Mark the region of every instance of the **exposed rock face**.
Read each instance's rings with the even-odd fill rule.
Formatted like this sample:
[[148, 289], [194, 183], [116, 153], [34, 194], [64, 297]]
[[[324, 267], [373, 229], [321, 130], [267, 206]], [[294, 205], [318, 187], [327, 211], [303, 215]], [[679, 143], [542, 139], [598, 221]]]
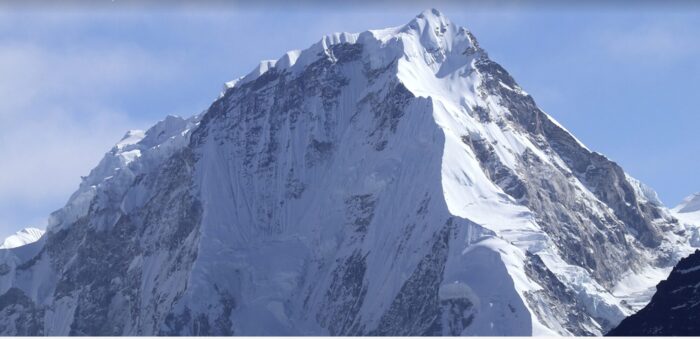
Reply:
[[620, 290], [618, 285], [651, 266], [672, 265], [688, 248], [687, 233], [646, 190], [615, 163], [586, 148], [538, 107], [501, 66], [490, 60], [467, 29], [456, 26], [435, 10], [426, 11], [404, 26], [355, 34], [333, 34], [306, 50], [289, 52], [277, 61], [264, 62], [250, 74], [232, 82], [206, 112], [188, 119], [169, 117], [145, 132], [130, 131], [86, 178], [65, 207], [53, 214], [47, 234], [35, 243], [0, 252], [0, 292], [0, 334], [97, 335], [465, 335], [602, 334], [633, 311], [627, 303], [638, 290]]
[[700, 249], [693, 254], [681, 260], [673, 270], [668, 278], [657, 285], [657, 291], [652, 298], [649, 304], [637, 313], [625, 319], [615, 328], [606, 335], [613, 336], [697, 336], [700, 332]]

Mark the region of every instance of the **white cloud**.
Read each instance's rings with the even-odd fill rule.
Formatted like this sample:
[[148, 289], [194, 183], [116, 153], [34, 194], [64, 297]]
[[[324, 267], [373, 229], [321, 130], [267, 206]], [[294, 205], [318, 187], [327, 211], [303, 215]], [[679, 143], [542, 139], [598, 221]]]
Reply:
[[685, 25], [671, 24], [662, 25], [652, 23], [634, 28], [610, 32], [598, 32], [603, 47], [612, 57], [622, 60], [646, 63], [669, 62], [676, 62], [680, 60], [697, 57], [700, 52], [700, 48], [697, 43], [697, 37], [695, 33], [687, 30]]
[[[149, 127], [150, 121], [144, 121], [119, 111], [110, 102], [118, 101], [121, 94], [147, 86], [156, 86], [160, 83], [173, 79], [181, 67], [173, 59], [163, 60], [138, 48], [127, 46], [96, 46], [73, 49], [54, 48], [14, 41], [0, 41], [0, 174], [0, 234], [8, 234], [30, 223], [44, 219], [42, 215], [25, 216], [18, 221], [13, 206], [52, 205], [48, 202], [65, 201], [77, 187], [81, 175], [85, 175], [128, 129]], [[21, 225], [8, 225], [20, 221]]]
[[0, 103], [0, 118], [19, 113], [18, 111], [36, 108], [39, 105], [72, 103], [83, 106], [101, 101], [105, 96], [128, 89], [132, 85], [152, 82], [165, 81], [172, 78], [173, 72], [177, 70], [177, 65], [170, 60], [161, 60], [139, 49], [130, 47], [104, 47], [61, 50], [49, 49], [30, 44], [10, 42], [0, 43], [0, 74], [4, 74], [0, 81], [0, 94], [3, 99]]
[[128, 129], [137, 123], [122, 115], [103, 111], [79, 118], [58, 109], [51, 110], [23, 117], [5, 128], [0, 139], [0, 158], [3, 164], [0, 174], [0, 201], [7, 199], [30, 201], [34, 199], [45, 199], [49, 197], [67, 197], [71, 190], [76, 189], [80, 173], [85, 174], [118, 139]]

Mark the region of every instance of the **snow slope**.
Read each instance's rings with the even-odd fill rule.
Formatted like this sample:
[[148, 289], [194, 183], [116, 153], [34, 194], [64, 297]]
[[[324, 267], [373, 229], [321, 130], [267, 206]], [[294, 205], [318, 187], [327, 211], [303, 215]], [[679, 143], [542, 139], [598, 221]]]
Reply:
[[668, 270], [691, 249], [686, 225], [677, 223], [652, 191], [605, 157], [590, 150], [538, 107], [501, 66], [491, 60], [469, 31], [454, 24], [437, 10], [427, 10], [403, 26], [359, 33], [334, 33], [305, 50], [288, 52], [276, 61], [265, 61], [247, 75], [225, 84], [222, 95], [205, 112], [190, 118], [168, 117], [147, 131], [130, 131], [85, 178], [64, 208], [52, 214], [46, 236], [20, 251], [2, 250], [0, 310], [14, 316], [0, 319], [0, 333], [10, 335], [319, 335], [600, 335], [645, 304], [663, 271]]

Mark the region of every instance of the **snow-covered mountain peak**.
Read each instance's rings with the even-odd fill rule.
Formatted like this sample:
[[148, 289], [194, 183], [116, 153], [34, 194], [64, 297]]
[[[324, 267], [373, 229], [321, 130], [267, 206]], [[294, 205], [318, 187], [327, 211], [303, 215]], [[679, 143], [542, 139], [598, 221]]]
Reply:
[[4, 240], [2, 244], [0, 244], [0, 249], [10, 249], [19, 247], [35, 242], [41, 238], [45, 232], [44, 230], [32, 227], [28, 227], [21, 230], [10, 236]]
[[687, 213], [696, 212], [700, 211], [700, 192], [691, 195], [687, 197], [678, 205], [673, 209], [674, 212], [681, 213]]
[[[226, 90], [252, 82], [272, 70], [278, 73], [287, 71], [292, 74], [297, 74], [322, 56], [333, 62], [337, 62], [343, 57], [335, 46], [346, 44], [358, 44], [370, 68], [381, 68], [404, 56], [408, 61], [417, 56], [433, 67], [435, 72], [441, 71], [443, 75], [469, 63], [475, 58], [487, 57], [487, 53], [480, 48], [475, 38], [466, 28], [458, 26], [436, 9], [428, 9], [418, 15], [405, 25], [381, 29], [375, 29], [357, 33], [340, 32], [326, 35], [307, 49], [289, 51], [276, 60], [264, 60], [247, 75], [225, 83], [223, 96]], [[444, 68], [442, 64], [450, 64]]]
[[487, 57], [471, 34], [434, 10], [427, 10], [403, 26], [355, 33], [330, 33], [309, 48], [288, 52], [275, 61], [264, 61], [250, 73], [226, 84], [224, 92], [205, 112], [188, 119], [168, 117], [143, 133], [131, 133], [106, 155], [64, 207], [52, 215], [48, 232], [30, 253], [12, 253], [0, 281], [0, 291], [33, 308], [14, 312], [38, 314], [39, 331], [23, 317], [0, 319], [0, 334], [185, 334], [478, 335], [600, 334], [647, 300], [643, 292], [656, 281], [638, 278], [650, 270], [668, 268], [687, 246], [686, 236], [658, 202], [653, 191], [632, 179], [614, 162], [588, 149], [538, 107], [501, 66]]
[[671, 210], [671, 212], [681, 223], [685, 225], [689, 232], [688, 232], [691, 236], [691, 244], [697, 247], [700, 247], [700, 191], [687, 197], [678, 205]]
[[436, 42], [437, 38], [443, 38], [446, 40], [451, 40], [455, 32], [457, 26], [448, 18], [436, 9], [427, 9], [419, 14], [407, 24], [404, 27], [402, 31], [414, 30], [421, 36], [427, 39], [421, 41], [425, 43], [432, 43]]
[[488, 56], [480, 47], [474, 36], [465, 28], [457, 25], [436, 9], [428, 9], [421, 13], [404, 26], [375, 30], [360, 34], [359, 41], [366, 41], [370, 39], [364, 39], [368, 33], [376, 40], [381, 41], [383, 45], [394, 45], [398, 51], [397, 57], [406, 56], [409, 60], [418, 57], [426, 57], [426, 63], [439, 66], [446, 62], [464, 64], [472, 58], [480, 58]]
[[420, 37], [419, 41], [422, 46], [429, 50], [444, 50], [448, 51], [452, 49], [453, 44], [457, 38], [462, 38], [466, 37], [466, 29], [457, 26], [451, 20], [435, 9], [429, 9], [422, 12], [401, 29], [401, 32], [409, 33], [413, 33]]

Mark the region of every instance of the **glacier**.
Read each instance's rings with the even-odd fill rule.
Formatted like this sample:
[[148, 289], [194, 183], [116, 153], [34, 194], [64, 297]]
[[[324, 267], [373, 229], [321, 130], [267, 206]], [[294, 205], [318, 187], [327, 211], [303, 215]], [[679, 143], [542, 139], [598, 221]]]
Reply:
[[693, 249], [698, 223], [680, 221], [659, 200], [655, 193], [606, 157], [590, 150], [541, 109], [502, 67], [490, 59], [471, 33], [431, 8], [401, 27], [327, 35], [306, 50], [290, 51], [277, 60], [265, 61], [248, 74], [225, 84], [222, 93], [206, 111], [188, 118], [169, 116], [146, 131], [129, 131], [85, 178], [65, 206], [51, 215], [45, 235], [30, 244], [0, 251], [0, 334], [6, 335], [602, 335], [648, 302], [657, 282]]

